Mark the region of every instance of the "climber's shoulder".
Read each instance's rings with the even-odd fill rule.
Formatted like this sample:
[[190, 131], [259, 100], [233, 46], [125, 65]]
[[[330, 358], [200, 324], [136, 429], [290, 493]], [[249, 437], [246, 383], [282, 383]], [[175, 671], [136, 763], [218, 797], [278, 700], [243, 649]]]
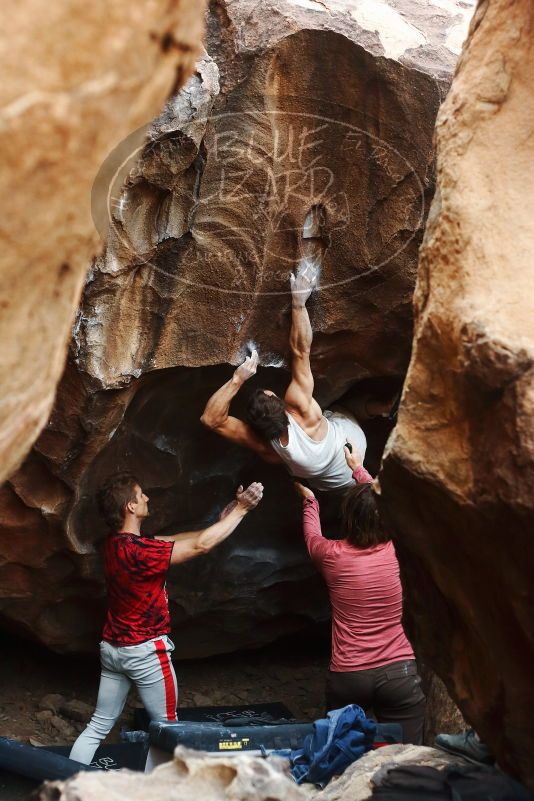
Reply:
[[269, 442], [263, 439], [255, 433], [251, 426], [236, 417], [228, 416], [223, 423], [217, 426], [214, 430], [219, 434], [229, 440], [239, 445], [250, 448], [254, 451], [264, 460], [271, 463], [281, 463], [282, 459], [275, 451]]

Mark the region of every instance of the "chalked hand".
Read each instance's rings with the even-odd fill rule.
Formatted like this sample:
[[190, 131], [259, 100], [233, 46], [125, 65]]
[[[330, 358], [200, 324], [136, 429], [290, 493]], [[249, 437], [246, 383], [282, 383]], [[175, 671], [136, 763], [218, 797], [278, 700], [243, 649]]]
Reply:
[[290, 283], [293, 301], [294, 305], [304, 305], [317, 285], [318, 271], [318, 267], [314, 260], [306, 258], [299, 263], [296, 273], [290, 273]]
[[258, 482], [253, 482], [245, 491], [241, 485], [239, 488], [236, 496], [238, 505], [248, 511], [256, 507], [263, 497], [263, 485]]
[[234, 376], [243, 383], [255, 375], [257, 368], [259, 359], [257, 351], [253, 350], [250, 356], [247, 357], [243, 363], [234, 371]]

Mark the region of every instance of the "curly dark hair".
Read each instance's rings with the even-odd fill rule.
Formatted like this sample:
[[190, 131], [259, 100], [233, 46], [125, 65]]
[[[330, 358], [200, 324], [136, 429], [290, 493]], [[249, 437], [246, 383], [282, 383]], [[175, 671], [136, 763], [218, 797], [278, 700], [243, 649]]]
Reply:
[[284, 401], [276, 395], [267, 395], [263, 389], [258, 389], [250, 396], [247, 407], [247, 418], [248, 422], [255, 432], [264, 438], [270, 440], [278, 438], [287, 431], [288, 425], [288, 419]]
[[113, 476], [108, 479], [97, 495], [99, 510], [106, 523], [114, 530], [119, 530], [123, 523], [126, 505], [131, 501], [136, 500], [136, 487], [140, 485], [136, 477], [128, 473], [124, 473]]
[[347, 541], [352, 545], [361, 549], [369, 548], [382, 543], [388, 542], [391, 538], [384, 528], [379, 515], [375, 494], [370, 483], [356, 484], [347, 491], [343, 499], [341, 507], [342, 525], [342, 531]]

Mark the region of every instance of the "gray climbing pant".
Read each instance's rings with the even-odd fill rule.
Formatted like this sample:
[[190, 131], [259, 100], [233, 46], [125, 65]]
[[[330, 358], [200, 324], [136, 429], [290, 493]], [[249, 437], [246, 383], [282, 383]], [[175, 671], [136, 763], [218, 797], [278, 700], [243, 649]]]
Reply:
[[135, 685], [141, 700], [151, 720], [177, 721], [176, 711], [178, 695], [177, 681], [170, 655], [174, 649], [174, 645], [168, 636], [160, 636], [137, 645], [118, 647], [104, 641], [100, 642], [101, 676], [96, 708], [91, 720], [74, 744], [69, 757], [83, 764], [90, 764], [99, 745], [111, 730], [121, 715], [131, 686]]

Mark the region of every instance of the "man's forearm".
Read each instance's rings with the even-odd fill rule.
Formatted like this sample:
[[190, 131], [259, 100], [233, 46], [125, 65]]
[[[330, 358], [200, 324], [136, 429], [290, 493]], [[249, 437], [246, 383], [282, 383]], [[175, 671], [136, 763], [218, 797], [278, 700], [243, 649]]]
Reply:
[[220, 425], [224, 424], [228, 416], [230, 405], [232, 400], [236, 395], [244, 382], [234, 374], [231, 379], [212, 395], [208, 401], [201, 417], [201, 422], [205, 425], [211, 428], [215, 428]]
[[207, 552], [224, 540], [232, 533], [248, 511], [238, 504], [234, 509], [223, 518], [205, 529], [194, 531], [181, 532], [173, 535], [158, 535], [156, 539], [175, 543], [175, 548], [179, 547], [184, 560]]
[[313, 337], [313, 333], [307, 309], [305, 305], [297, 301], [293, 301], [292, 310], [292, 322], [290, 336], [290, 345], [291, 351], [295, 354], [310, 353]]
[[202, 552], [207, 552], [225, 540], [235, 529], [247, 514], [247, 510], [238, 504], [234, 509], [233, 509], [223, 518], [203, 531], [199, 533], [196, 545], [197, 549]]
[[158, 534], [155, 539], [171, 542], [179, 543], [188, 543], [193, 544], [197, 542], [199, 534], [203, 531], [201, 529], [196, 531], [185, 531], [170, 535]]

